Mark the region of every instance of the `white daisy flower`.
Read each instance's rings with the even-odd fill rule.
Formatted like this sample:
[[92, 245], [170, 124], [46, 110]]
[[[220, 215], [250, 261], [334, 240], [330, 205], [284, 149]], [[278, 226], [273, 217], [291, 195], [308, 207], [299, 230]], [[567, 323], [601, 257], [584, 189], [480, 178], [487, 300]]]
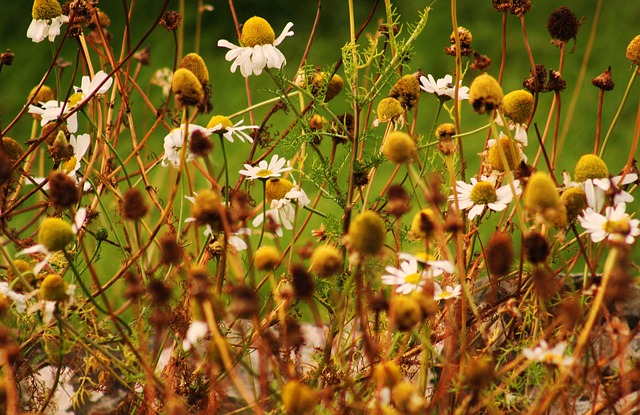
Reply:
[[47, 37], [51, 43], [61, 32], [61, 25], [69, 22], [68, 16], [62, 14], [62, 10], [59, 1], [51, 0], [38, 3], [32, 10], [32, 15], [33, 19], [27, 31], [27, 37], [34, 42], [38, 43], [42, 41]]
[[[27, 248], [17, 253], [16, 256], [19, 256], [27, 254], [40, 253], [45, 254], [44, 259], [34, 266], [33, 272], [35, 276], [46, 266], [56, 250], [60, 250], [64, 249], [64, 245], [62, 248], [58, 248], [50, 246], [49, 247], [45, 246], [46, 241], [41, 241], [42, 243]], [[80, 208], [76, 213], [74, 220], [74, 224], [70, 225], [69, 226], [73, 234], [77, 234], [82, 227], [86, 218], [87, 213], [85, 208]], [[61, 230], [56, 229], [55, 232], [59, 232]], [[50, 236], [49, 234], [44, 236]]]
[[[45, 103], [40, 103], [36, 105], [33, 104], [29, 105], [28, 113], [40, 115], [41, 119], [41, 126], [45, 126], [48, 122], [56, 121], [60, 118], [64, 117], [71, 109], [69, 105], [65, 102], [61, 102], [56, 100], [52, 100]], [[78, 127], [77, 112], [75, 112], [66, 118], [67, 130], [72, 134], [76, 132]]]
[[113, 83], [113, 79], [102, 70], [94, 74], [93, 80], [88, 76], [83, 76], [81, 80], [81, 87], [79, 88], [74, 86], [75, 94], [69, 99], [70, 103], [79, 104], [94, 96], [102, 95], [108, 92]]
[[[211, 134], [215, 133], [222, 134], [225, 139], [232, 143], [234, 142], [234, 136], [244, 143], [246, 141], [253, 144], [253, 139], [245, 132], [243, 130], [260, 128], [258, 126], [250, 125], [244, 126], [242, 125], [244, 120], [241, 120], [235, 124], [231, 124], [230, 120], [226, 117], [216, 116], [218, 117], [213, 117], [209, 124], [210, 125], [214, 122], [218, 122], [210, 128], [208, 128], [208, 132]], [[215, 118], [221, 118], [220, 120], [216, 120]]]
[[288, 166], [288, 161], [284, 158], [280, 158], [276, 155], [274, 155], [269, 163], [262, 159], [257, 166], [252, 166], [248, 164], [244, 164], [245, 171], [241, 169], [239, 173], [247, 177], [252, 180], [256, 179], [265, 180], [272, 177], [280, 177], [282, 173], [292, 170], [292, 167]]
[[[427, 77], [423, 76], [420, 77], [420, 86], [423, 91], [435, 94], [440, 98], [446, 100], [455, 98], [455, 87], [453, 83], [453, 77], [450, 75], [445, 75], [443, 78], [436, 80], [430, 73]], [[461, 86], [461, 82], [460, 80], [458, 91], [458, 100], [464, 100], [469, 98], [469, 87]]]
[[416, 257], [410, 255], [404, 256], [399, 255], [403, 260], [398, 268], [391, 266], [384, 267], [387, 273], [381, 277], [383, 284], [396, 286], [396, 292], [402, 294], [409, 294], [414, 291], [418, 292], [422, 291], [424, 283], [426, 282], [428, 278], [426, 273], [418, 269], [418, 262]]
[[269, 208], [265, 213], [261, 213], [255, 217], [251, 224], [255, 227], [259, 227], [263, 223], [265, 216], [273, 221], [277, 225], [276, 234], [281, 237], [283, 236], [282, 226], [283, 227], [288, 230], [293, 229], [293, 222], [295, 218], [295, 210], [290, 199], [282, 198], [284, 199], [272, 200]]
[[171, 89], [172, 80], [173, 76], [173, 72], [169, 67], [165, 67], [159, 69], [155, 71], [150, 82], [153, 86], [154, 85], [158, 86], [162, 88], [162, 93], [165, 97], [168, 96]]
[[233, 247], [236, 251], [240, 251], [247, 250], [248, 246], [243, 237], [245, 235], [251, 235], [251, 232], [249, 228], [240, 228], [237, 232], [233, 233], [228, 239], [228, 244]]
[[65, 313], [75, 302], [75, 294], [76, 286], [65, 282], [60, 275], [54, 274], [49, 274], [42, 282], [38, 291], [33, 292], [28, 296], [38, 295], [40, 300], [28, 308], [27, 313], [32, 314], [37, 311], [43, 312], [43, 320], [46, 325], [51, 322], [57, 309]]
[[208, 326], [206, 322], [202, 321], [192, 321], [185, 335], [182, 345], [183, 350], [188, 351], [194, 346], [196, 346], [208, 333]]
[[606, 193], [609, 192], [613, 193], [613, 204], [616, 205], [623, 203], [629, 203], [634, 200], [633, 196], [619, 187], [625, 185], [635, 182], [638, 178], [638, 174], [630, 173], [623, 176], [621, 175], [610, 178], [592, 179], [585, 180], [584, 184], [584, 188], [587, 199], [588, 206], [592, 208], [597, 212], [601, 211], [606, 199]]
[[432, 260], [430, 255], [423, 253], [417, 255], [413, 255], [408, 253], [401, 253], [397, 256], [402, 260], [409, 261], [413, 258], [414, 259], [425, 266], [425, 273], [428, 278], [432, 278], [437, 277], [445, 273], [451, 274], [454, 273], [455, 268], [454, 264], [447, 260]]
[[[515, 132], [514, 136], [515, 140], [521, 143], [525, 148], [528, 144], [527, 124], [523, 123], [516, 123], [511, 120], [507, 120], [507, 126], [510, 130]], [[496, 114], [495, 120], [494, 120], [496, 124], [500, 126], [504, 126], [500, 114]]]
[[542, 340], [539, 345], [534, 348], [528, 348], [523, 350], [523, 356], [529, 360], [559, 367], [569, 367], [573, 362], [573, 357], [565, 357], [564, 354], [566, 347], [566, 343], [562, 342], [558, 343], [554, 348], [550, 349], [546, 341]]
[[[174, 168], [179, 168], [180, 164], [182, 147], [184, 144], [184, 137], [185, 125], [183, 124], [178, 128], [173, 129], [164, 139], [164, 149], [165, 153], [161, 162], [162, 166], [167, 166], [169, 161]], [[208, 136], [210, 135], [206, 128], [193, 124], [188, 125], [189, 138], [196, 130]], [[196, 157], [188, 150], [188, 146], [185, 150], [186, 152], [186, 161], [190, 162]]]
[[22, 294], [16, 292], [10, 289], [9, 283], [3, 280], [0, 284], [0, 294], [1, 294], [11, 300], [14, 304], [17, 312], [21, 314], [25, 312], [27, 307], [26, 304], [26, 296]]
[[460, 297], [462, 293], [461, 285], [455, 285], [454, 287], [446, 286], [443, 290], [438, 284], [434, 284], [435, 289], [434, 292], [434, 300], [438, 301], [443, 300], [454, 299]]
[[285, 27], [283, 31], [278, 38], [275, 38], [275, 34], [271, 26], [265, 19], [255, 16], [246, 21], [243, 26], [241, 40], [245, 47], [237, 46], [228, 41], [223, 39], [218, 41], [218, 46], [230, 49], [225, 56], [226, 60], [232, 62], [231, 68], [231, 72], [234, 73], [238, 67], [244, 77], [248, 77], [253, 74], [260, 75], [265, 67], [280, 69], [286, 62], [285, 56], [276, 48], [285, 38], [294, 34], [291, 30], [293, 23], [289, 22]]
[[[90, 145], [90, 134], [82, 134], [77, 137], [72, 134], [69, 140], [69, 144], [74, 150], [74, 155], [66, 162], [61, 166], [62, 170], [78, 184], [81, 180], [77, 173], [81, 166], [81, 160], [85, 155]], [[44, 182], [47, 178], [39, 177], [35, 177], [30, 181], [26, 183], [28, 184], [34, 183], [37, 184]], [[83, 185], [83, 190], [87, 191], [91, 189], [91, 184], [86, 180]], [[42, 188], [44, 190], [48, 190], [49, 186], [47, 182]]]
[[613, 207], [606, 207], [604, 214], [601, 214], [589, 207], [583, 211], [583, 215], [578, 217], [581, 225], [590, 234], [592, 241], [596, 243], [606, 239], [613, 241], [623, 241], [627, 244], [633, 244], [636, 236], [640, 235], [640, 230], [639, 228], [640, 220], [636, 219], [631, 219], [629, 215], [625, 212], [626, 206], [623, 202]]
[[[486, 207], [494, 211], [501, 211], [505, 209], [511, 201], [514, 196], [508, 183], [502, 186], [496, 190], [494, 184], [489, 181], [485, 176], [482, 176], [480, 181], [472, 177], [470, 185], [462, 181], [456, 181], [456, 190], [458, 194], [458, 200], [459, 208], [463, 210], [469, 209], [468, 218], [472, 220], [483, 212]], [[522, 192], [519, 187], [519, 179], [513, 181], [517, 196]], [[450, 200], [455, 199], [451, 195]]]

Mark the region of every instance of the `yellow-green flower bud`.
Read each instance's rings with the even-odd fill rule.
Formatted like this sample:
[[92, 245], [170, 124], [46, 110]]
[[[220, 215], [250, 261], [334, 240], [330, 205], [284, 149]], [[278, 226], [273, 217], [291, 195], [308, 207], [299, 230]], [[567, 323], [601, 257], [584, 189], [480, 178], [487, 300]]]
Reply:
[[589, 179], [596, 179], [607, 178], [609, 174], [607, 166], [601, 158], [593, 154], [588, 154], [582, 156], [577, 163], [574, 172], [574, 177], [577, 182], [582, 182]]
[[374, 380], [378, 388], [387, 387], [392, 387], [398, 383], [402, 380], [402, 372], [400, 368], [394, 361], [389, 361], [384, 363], [379, 364], [374, 368], [373, 375]]
[[389, 95], [389, 96], [397, 99], [405, 109], [411, 109], [418, 102], [420, 95], [420, 90], [421, 92], [419, 81], [417, 75], [410, 74], [402, 77], [395, 83]]
[[61, 15], [62, 13], [62, 9], [60, 3], [56, 0], [35, 0], [32, 9], [32, 15], [33, 19], [39, 20], [43, 20], [52, 19]]
[[343, 265], [342, 256], [337, 248], [331, 245], [323, 245], [315, 249], [311, 257], [311, 268], [319, 277], [329, 277], [342, 271]]
[[325, 95], [324, 102], [329, 102], [334, 98], [342, 91], [344, 84], [343, 78], [335, 73], [328, 81], [329, 74], [326, 72], [319, 72], [314, 75], [313, 86], [312, 91], [322, 90], [322, 88], [325, 88]]
[[206, 190], [199, 191], [194, 200], [192, 208], [192, 217], [195, 218], [195, 222], [198, 226], [209, 225], [215, 230], [219, 229], [221, 222], [221, 214], [223, 207], [219, 197], [217, 193], [209, 189], [204, 189]]
[[288, 192], [293, 188], [293, 183], [286, 179], [274, 178], [270, 178], [266, 183], [266, 200], [269, 205], [272, 200], [278, 200], [283, 199]]
[[497, 80], [490, 75], [486, 74], [482, 74], [474, 79], [470, 86], [469, 95], [469, 102], [477, 113], [482, 114], [498, 109], [502, 106], [503, 100], [503, 91]]
[[16, 161], [24, 154], [24, 150], [20, 144], [15, 140], [5, 135], [2, 139], [3, 144], [3, 148], [6, 155], [11, 161]]
[[401, 410], [401, 413], [410, 415], [422, 413], [425, 402], [423, 397], [418, 392], [415, 386], [411, 382], [401, 382], [394, 387], [391, 394], [392, 400], [397, 409]]
[[257, 249], [254, 255], [254, 264], [257, 270], [271, 270], [279, 264], [280, 260], [280, 253], [277, 248], [268, 245], [264, 245]]
[[203, 87], [209, 84], [209, 74], [208, 69], [204, 61], [201, 56], [196, 53], [189, 53], [182, 59], [179, 65], [179, 68], [184, 68], [190, 70], [196, 77]]
[[548, 209], [558, 209], [560, 205], [560, 197], [557, 188], [547, 172], [538, 171], [530, 177], [524, 191], [524, 208], [533, 212], [539, 212], [544, 214]]
[[195, 106], [201, 103], [204, 99], [204, 91], [202, 85], [194, 73], [189, 70], [181, 67], [180, 69], [176, 70], [173, 76], [172, 83], [172, 90], [175, 96], [179, 106]]
[[565, 205], [566, 211], [567, 219], [569, 223], [573, 222], [581, 213], [587, 206], [587, 202], [586, 195], [584, 190], [578, 187], [570, 187], [563, 192], [561, 196], [561, 202]]
[[255, 15], [246, 21], [243, 26], [241, 40], [246, 47], [253, 47], [259, 45], [273, 44], [275, 41], [275, 32], [269, 23], [264, 19]]
[[40, 296], [43, 300], [48, 301], [65, 301], [68, 297], [67, 291], [68, 289], [68, 285], [60, 275], [56, 274], [48, 274], [44, 279], [41, 284], [40, 289]]
[[317, 404], [317, 400], [312, 390], [304, 384], [296, 380], [291, 380], [286, 383], [282, 391], [282, 401], [286, 415], [309, 415], [315, 413], [314, 408]]
[[416, 144], [412, 137], [406, 133], [401, 131], [394, 131], [387, 135], [382, 151], [385, 156], [388, 160], [397, 164], [401, 164], [410, 162], [416, 154]]
[[74, 233], [71, 225], [67, 222], [58, 218], [51, 217], [44, 220], [40, 228], [38, 235], [38, 241], [49, 251], [59, 251], [64, 249], [67, 245], [73, 241], [74, 237]]
[[422, 315], [422, 311], [417, 301], [410, 296], [402, 295], [393, 296], [390, 302], [390, 307], [395, 314], [395, 326], [401, 331], [406, 331], [410, 330], [420, 322]]
[[[34, 104], [37, 104], [41, 102], [45, 102], [45, 103], [49, 101], [54, 100], [55, 96], [51, 88], [46, 85], [42, 85], [42, 87], [38, 90], [37, 94], [35, 94], [37, 86], [32, 89], [29, 94], [28, 99], [30, 101]], [[34, 116], [36, 115], [38, 114], [34, 114]]]
[[233, 127], [233, 124], [229, 118], [225, 116], [221, 115], [213, 115], [207, 124], [207, 128], [212, 128], [220, 124], [222, 125], [222, 129], [225, 130], [229, 128]]
[[628, 45], [626, 51], [626, 56], [632, 63], [636, 65], [640, 65], [640, 35], [637, 35]]
[[435, 216], [433, 210], [429, 208], [425, 208], [417, 213], [413, 217], [409, 234], [413, 239], [418, 239], [425, 240], [430, 238], [433, 236], [435, 227]]
[[500, 153], [498, 145], [500, 145], [503, 150], [510, 169], [512, 172], [517, 167], [521, 160], [521, 155], [516, 143], [511, 140], [507, 137], [501, 137], [489, 150], [488, 157], [488, 161], [492, 168], [500, 172], [504, 172], [506, 170]]
[[350, 246], [353, 251], [363, 255], [375, 255], [383, 248], [386, 230], [384, 222], [378, 214], [370, 210], [367, 210], [356, 217], [350, 224], [348, 233]]
[[381, 122], [392, 121], [397, 119], [401, 117], [404, 113], [402, 106], [398, 100], [392, 97], [388, 97], [381, 100], [378, 105], [377, 110], [377, 119]]
[[526, 123], [531, 116], [534, 106], [534, 98], [532, 94], [525, 90], [516, 90], [505, 95], [503, 101], [503, 106], [504, 114], [514, 122], [518, 124]]

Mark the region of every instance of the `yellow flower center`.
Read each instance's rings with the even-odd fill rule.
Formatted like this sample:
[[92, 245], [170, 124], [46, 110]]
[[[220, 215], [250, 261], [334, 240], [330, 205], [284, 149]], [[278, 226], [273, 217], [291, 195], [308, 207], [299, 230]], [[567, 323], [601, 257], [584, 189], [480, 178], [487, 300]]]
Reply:
[[65, 162], [62, 166], [62, 171], [67, 174], [71, 173], [75, 168], [77, 161], [76, 157], [72, 156], [70, 159]]
[[256, 173], [256, 176], [265, 178], [273, 174], [274, 173], [270, 170], [266, 169], [262, 169]]
[[69, 97], [68, 101], [67, 101], [70, 108], [72, 108], [74, 107], [82, 101], [83, 95], [82, 93], [78, 92], [79, 93], [75, 93]]
[[497, 195], [494, 186], [489, 182], [485, 181], [481, 181], [476, 184], [471, 191], [470, 198], [474, 203], [478, 205], [492, 203], [497, 200]]
[[606, 221], [603, 227], [605, 231], [609, 233], [628, 234], [630, 231], [630, 225], [628, 219], [624, 218], [619, 220], [610, 220]]
[[32, 9], [32, 15], [33, 19], [39, 20], [52, 19], [61, 15], [62, 13], [62, 8], [57, 0], [35, 0]]
[[212, 128], [221, 123], [223, 131], [234, 126], [233, 125], [229, 118], [225, 116], [219, 115], [215, 115], [214, 117], [213, 115], [207, 125], [207, 128]]
[[581, 157], [576, 165], [574, 174], [575, 181], [582, 182], [589, 179], [599, 179], [608, 177], [608, 167], [601, 158], [593, 154], [588, 154]]
[[384, 99], [378, 104], [377, 111], [377, 118], [381, 121], [385, 121], [394, 120], [401, 116], [404, 112], [404, 111], [399, 101], [394, 98], [389, 97]]
[[278, 200], [284, 198], [287, 193], [293, 188], [293, 183], [285, 179], [272, 178], [266, 182], [266, 195], [267, 203], [271, 203], [272, 200]]
[[405, 276], [405, 282], [411, 284], [417, 285], [421, 280], [421, 275], [418, 273], [415, 273]]
[[273, 44], [275, 40], [275, 32], [267, 21], [260, 17], [254, 16], [246, 21], [242, 29], [242, 35], [241, 39], [246, 47], [253, 47], [259, 45]]

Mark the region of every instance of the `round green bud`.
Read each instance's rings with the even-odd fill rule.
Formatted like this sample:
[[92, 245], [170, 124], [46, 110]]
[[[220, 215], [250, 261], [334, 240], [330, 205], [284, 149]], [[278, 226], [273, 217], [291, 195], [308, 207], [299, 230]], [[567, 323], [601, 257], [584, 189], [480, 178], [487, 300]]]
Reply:
[[406, 133], [401, 131], [394, 131], [387, 135], [382, 151], [386, 158], [393, 163], [400, 164], [411, 162], [416, 153], [416, 144], [412, 137]]
[[356, 217], [350, 224], [348, 233], [350, 246], [353, 251], [363, 255], [375, 255], [383, 248], [386, 231], [384, 222], [378, 214], [370, 210], [367, 210]]
[[107, 228], [103, 227], [98, 227], [95, 232], [95, 236], [96, 240], [101, 241], [105, 241], [108, 239], [109, 233]]
[[422, 311], [417, 301], [410, 296], [402, 295], [398, 295], [391, 298], [390, 305], [391, 310], [394, 310], [395, 316], [395, 326], [401, 331], [409, 331], [420, 322], [422, 315]]
[[201, 56], [196, 53], [189, 53], [182, 59], [179, 65], [179, 68], [184, 68], [190, 70], [196, 77], [202, 86], [209, 85], [209, 74], [208, 69], [204, 61]]
[[525, 90], [516, 90], [505, 95], [503, 101], [503, 106], [504, 114], [517, 124], [522, 124], [527, 122], [533, 113], [534, 103], [534, 98], [532, 94]]
[[68, 297], [67, 293], [68, 285], [60, 275], [56, 274], [48, 274], [44, 279], [41, 284], [39, 293], [41, 298], [46, 301], [65, 301]]
[[404, 114], [404, 111], [400, 103], [396, 98], [388, 97], [381, 100], [378, 105], [377, 110], [377, 119], [381, 122], [396, 120]]
[[342, 271], [343, 265], [342, 255], [338, 249], [331, 245], [322, 245], [315, 249], [311, 257], [311, 268], [319, 277], [329, 277]]
[[312, 414], [318, 401], [313, 392], [308, 386], [296, 380], [290, 380], [284, 385], [282, 392], [282, 401], [286, 415], [305, 415]]
[[502, 106], [503, 100], [503, 92], [501, 87], [497, 80], [490, 75], [486, 74], [482, 74], [474, 79], [470, 86], [469, 95], [469, 101], [473, 108], [477, 113], [482, 114], [498, 109]]
[[566, 209], [567, 221], [570, 223], [574, 221], [581, 213], [587, 206], [587, 201], [585, 192], [582, 188], [576, 187], [570, 187], [563, 192], [560, 198], [563, 204]]
[[62, 13], [62, 8], [60, 4], [57, 0], [34, 0], [32, 11], [32, 15], [33, 19], [38, 20], [45, 20], [52, 19], [61, 15]]
[[601, 158], [593, 154], [588, 154], [582, 156], [577, 163], [574, 172], [574, 179], [578, 182], [582, 182], [589, 179], [596, 179], [607, 178], [609, 174], [607, 166]]
[[293, 187], [293, 183], [286, 179], [274, 178], [270, 178], [266, 183], [266, 201], [270, 204], [274, 200], [279, 200], [285, 198], [285, 196]]
[[241, 40], [246, 47], [252, 47], [260, 45], [273, 44], [275, 41], [275, 32], [269, 23], [265, 19], [255, 16], [246, 21], [243, 26]]
[[271, 270], [278, 266], [280, 259], [280, 253], [277, 248], [268, 245], [264, 245], [257, 249], [254, 255], [254, 263], [255, 267], [259, 270]]
[[172, 83], [172, 90], [175, 96], [179, 106], [195, 106], [201, 103], [204, 99], [204, 91], [202, 85], [194, 73], [189, 70], [181, 67], [180, 69], [176, 70], [173, 76]]
[[233, 127], [233, 124], [229, 118], [225, 116], [219, 115], [213, 115], [207, 124], [207, 128], [212, 128], [220, 124], [222, 125], [222, 129], [225, 130], [229, 128]]
[[626, 56], [632, 63], [636, 65], [640, 65], [640, 35], [636, 35], [628, 45], [626, 51]]
[[502, 147], [510, 169], [512, 172], [517, 167], [521, 160], [521, 155], [516, 143], [511, 140], [507, 137], [501, 137], [489, 150], [488, 157], [488, 161], [492, 168], [500, 172], [504, 172], [506, 170], [500, 153], [498, 145]]
[[50, 217], [44, 220], [39, 230], [38, 237], [39, 242], [49, 251], [59, 251], [64, 249], [67, 245], [73, 241], [74, 237], [74, 233], [71, 225], [62, 219]]
[[538, 171], [530, 177], [524, 191], [524, 208], [530, 211], [544, 213], [550, 209], [554, 210], [559, 208], [561, 206], [558, 191], [554, 183], [547, 172]]

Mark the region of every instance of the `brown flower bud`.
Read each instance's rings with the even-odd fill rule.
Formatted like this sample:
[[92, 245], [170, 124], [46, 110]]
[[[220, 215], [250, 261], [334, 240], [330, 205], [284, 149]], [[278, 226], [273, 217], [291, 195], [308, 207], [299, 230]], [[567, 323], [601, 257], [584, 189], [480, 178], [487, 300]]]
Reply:
[[490, 239], [485, 249], [484, 254], [487, 267], [492, 276], [502, 276], [507, 274], [514, 260], [514, 251], [511, 237], [506, 232], [496, 231]]
[[173, 31], [177, 30], [180, 25], [182, 20], [182, 16], [179, 12], [175, 11], [167, 11], [163, 17], [160, 21], [161, 26], [168, 31]]
[[51, 202], [55, 207], [62, 209], [71, 207], [75, 205], [80, 201], [81, 195], [80, 189], [76, 185], [75, 180], [63, 172], [55, 171], [48, 175], [49, 190], [48, 194]]
[[296, 297], [302, 299], [307, 299], [312, 297], [315, 290], [315, 284], [313, 278], [303, 265], [299, 264], [294, 264], [291, 268], [290, 272], [292, 276], [292, 283]]
[[157, 279], [151, 279], [147, 286], [147, 290], [151, 298], [152, 304], [159, 306], [166, 304], [170, 300], [172, 296], [172, 289], [169, 285], [164, 282]]
[[409, 195], [402, 185], [398, 184], [390, 186], [387, 192], [387, 198], [388, 202], [386, 208], [387, 212], [392, 216], [399, 217], [407, 213], [411, 210], [410, 197]]
[[179, 264], [182, 260], [184, 256], [184, 249], [178, 242], [175, 235], [167, 234], [160, 239], [159, 243], [161, 256], [160, 263], [164, 265], [175, 265]]
[[142, 219], [147, 214], [149, 209], [140, 191], [136, 189], [128, 189], [125, 193], [121, 202], [120, 207], [123, 218], [136, 221]]
[[603, 73], [596, 77], [591, 80], [592, 84], [598, 88], [604, 91], [611, 91], [615, 85], [612, 79], [611, 72], [611, 66], [609, 66]]
[[522, 244], [522, 248], [524, 251], [524, 255], [527, 260], [533, 264], [537, 264], [545, 262], [550, 252], [549, 246], [544, 236], [536, 232], [532, 232], [524, 237]]

